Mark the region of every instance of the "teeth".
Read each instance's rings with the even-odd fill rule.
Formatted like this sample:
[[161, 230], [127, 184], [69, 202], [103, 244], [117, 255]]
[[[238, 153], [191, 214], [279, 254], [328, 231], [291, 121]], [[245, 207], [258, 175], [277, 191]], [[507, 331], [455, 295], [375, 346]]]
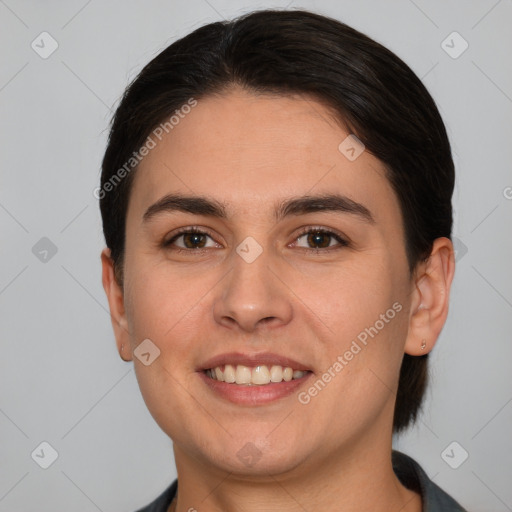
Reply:
[[[224, 381], [228, 383], [234, 383], [236, 380], [235, 368], [231, 365], [225, 365], [224, 374]], [[219, 367], [218, 369], [219, 369], [221, 374], [223, 373], [222, 372]]]
[[215, 375], [217, 380], [220, 381], [224, 381], [224, 376], [221, 370], [217, 366], [214, 371], [215, 371]]
[[290, 367], [283, 367], [278, 365], [274, 365], [269, 368], [267, 365], [259, 365], [253, 368], [242, 365], [232, 365], [228, 364], [224, 366], [224, 370], [219, 366], [215, 368], [207, 370], [206, 373], [209, 377], [220, 382], [233, 383], [240, 385], [265, 385], [271, 383], [278, 383], [283, 381], [288, 382], [294, 379], [302, 378], [307, 372], [298, 370], [294, 370]]
[[264, 385], [270, 383], [270, 372], [267, 366], [258, 366], [252, 369], [252, 376], [251, 383], [257, 385]]
[[240, 365], [238, 365], [236, 369], [236, 383], [239, 384], [250, 384], [251, 382], [251, 369], [248, 367]]
[[281, 366], [275, 366], [275, 365], [271, 367], [270, 372], [270, 381], [276, 383], [281, 382], [283, 378], [283, 370]]

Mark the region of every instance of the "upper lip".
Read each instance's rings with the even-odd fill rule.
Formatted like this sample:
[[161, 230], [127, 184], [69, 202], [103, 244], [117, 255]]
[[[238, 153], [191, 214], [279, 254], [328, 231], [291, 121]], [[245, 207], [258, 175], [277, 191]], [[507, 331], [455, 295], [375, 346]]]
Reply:
[[232, 352], [218, 355], [207, 360], [198, 369], [198, 371], [203, 371], [227, 364], [238, 365], [236, 364], [252, 367], [262, 364], [269, 366], [274, 365], [279, 365], [283, 367], [290, 367], [295, 370], [308, 371], [312, 371], [308, 367], [291, 358], [270, 352], [265, 352], [250, 354], [245, 354], [237, 352]]

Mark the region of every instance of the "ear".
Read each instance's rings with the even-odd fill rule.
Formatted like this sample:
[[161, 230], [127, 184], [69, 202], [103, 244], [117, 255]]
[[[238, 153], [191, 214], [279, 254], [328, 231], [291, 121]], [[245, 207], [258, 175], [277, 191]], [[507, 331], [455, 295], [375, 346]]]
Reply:
[[427, 261], [419, 265], [415, 273], [414, 286], [409, 323], [409, 330], [404, 349], [406, 353], [412, 356], [424, 355], [432, 350], [445, 323], [448, 314], [450, 290], [455, 270], [455, 262], [453, 245], [450, 239], [442, 237], [435, 240], [430, 256]]
[[110, 257], [111, 251], [107, 248], [101, 252], [102, 272], [102, 282], [108, 300], [112, 324], [118, 351], [121, 357], [125, 361], [129, 361], [133, 359], [131, 349], [129, 333], [124, 304], [124, 295], [122, 290], [115, 277], [113, 260]]

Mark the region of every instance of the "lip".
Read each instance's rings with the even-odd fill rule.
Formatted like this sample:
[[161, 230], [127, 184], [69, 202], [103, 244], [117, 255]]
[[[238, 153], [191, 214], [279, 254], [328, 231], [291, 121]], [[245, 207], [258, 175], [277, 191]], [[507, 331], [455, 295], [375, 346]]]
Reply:
[[308, 372], [301, 378], [292, 380], [287, 382], [283, 381], [279, 383], [271, 383], [264, 385], [240, 385], [218, 381], [207, 376], [205, 371], [198, 371], [198, 375], [202, 380], [217, 397], [238, 405], [246, 405], [251, 406], [264, 405], [286, 397], [292, 394], [305, 384], [314, 373]]
[[[238, 352], [233, 352], [218, 355], [207, 360], [196, 371], [202, 380], [217, 397], [239, 405], [247, 405], [251, 406], [262, 405], [287, 397], [306, 383], [313, 374], [312, 369], [291, 358], [270, 352], [265, 352], [246, 354]], [[263, 385], [240, 385], [218, 381], [206, 375], [206, 370], [227, 364], [240, 365], [252, 367], [262, 364], [269, 366], [277, 365], [307, 372], [302, 378]]]
[[249, 354], [245, 354], [237, 352], [232, 352], [218, 355], [204, 362], [196, 371], [200, 372], [220, 366], [228, 364], [237, 365], [242, 365], [252, 367], [262, 364], [269, 366], [274, 365], [279, 365], [283, 367], [290, 367], [294, 370], [308, 371], [312, 371], [310, 368], [291, 358], [270, 352], [265, 352]]

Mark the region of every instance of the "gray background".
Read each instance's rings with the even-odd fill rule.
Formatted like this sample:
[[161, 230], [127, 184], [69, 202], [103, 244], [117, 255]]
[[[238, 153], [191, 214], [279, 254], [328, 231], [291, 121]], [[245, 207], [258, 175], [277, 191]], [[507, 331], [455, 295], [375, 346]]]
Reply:
[[[512, 326], [512, 239], [511, 235], [512, 189], [511, 158], [512, 118], [512, 0], [450, 1], [405, 0], [246, 2], [229, 3], [225, 0], [156, 1], [30, 1], [0, 0], [1, 67], [0, 72], [1, 165], [0, 218], [2, 236], [0, 278], [1, 345], [0, 374], [0, 511], [125, 511], [130, 512], [154, 499], [175, 476], [171, 442], [151, 418], [140, 395], [131, 363], [124, 363], [117, 354], [101, 280], [100, 255], [103, 243], [98, 206], [92, 192], [99, 182], [99, 171], [111, 113], [128, 82], [156, 54], [173, 41], [205, 23], [265, 7], [305, 8], [335, 17], [370, 35], [400, 55], [422, 79], [439, 105], [451, 138], [458, 175], [454, 199], [458, 262], [449, 320], [432, 355], [430, 385], [425, 409], [416, 427], [396, 441], [396, 447], [417, 458], [431, 478], [472, 511], [512, 511], [511, 460], [512, 390], [510, 333]], [[30, 455], [45, 440], [58, 452], [58, 459], [47, 469], [42, 469]], [[44, 60], [30, 45], [45, 30], [59, 43], [56, 51]], [[457, 59], [447, 54], [461, 51], [463, 42], [456, 36], [441, 44], [455, 30], [470, 44]], [[470, 455], [457, 469], [451, 468], [463, 460], [464, 450]], [[48, 242], [46, 236], [58, 251], [53, 255]]]

